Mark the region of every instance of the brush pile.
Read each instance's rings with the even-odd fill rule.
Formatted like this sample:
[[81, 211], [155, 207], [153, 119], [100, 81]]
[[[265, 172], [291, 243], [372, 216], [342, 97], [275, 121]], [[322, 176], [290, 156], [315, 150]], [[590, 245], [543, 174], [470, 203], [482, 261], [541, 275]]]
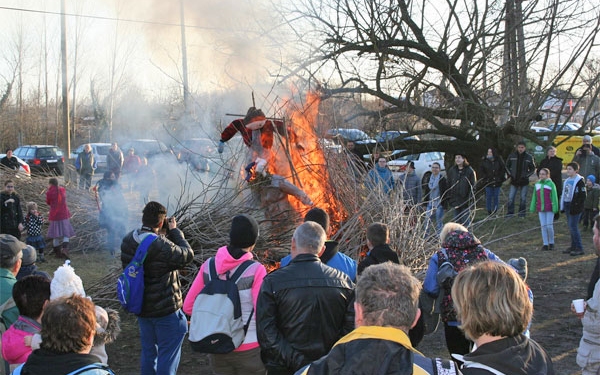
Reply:
[[[297, 211], [290, 206], [289, 211], [280, 213], [286, 220], [277, 221], [266, 217], [255, 192], [248, 188], [245, 182], [229, 169], [221, 167], [209, 180], [205, 174], [189, 170], [181, 180], [181, 189], [176, 198], [170, 197], [170, 208], [195, 252], [195, 262], [180, 273], [185, 292], [196, 275], [201, 264], [216, 253], [217, 248], [228, 244], [231, 219], [234, 215], [244, 213], [251, 215], [259, 221], [261, 230], [254, 256], [270, 270], [277, 268], [279, 260], [289, 253], [292, 234], [309, 206]], [[434, 238], [428, 242], [423, 234], [422, 223], [424, 214], [420, 208], [410, 208], [405, 206], [400, 188], [396, 190], [389, 196], [379, 191], [369, 191], [363, 186], [364, 171], [352, 170], [352, 164], [345, 153], [326, 155], [328, 176], [319, 176], [328, 181], [335, 203], [334, 207], [315, 200], [315, 206], [326, 208], [331, 217], [332, 239], [340, 243], [340, 250], [358, 261], [366, 252], [366, 227], [373, 222], [384, 222], [390, 227], [390, 245], [396, 249], [402, 263], [410, 267], [416, 272], [424, 270], [428, 259], [436, 247]], [[82, 252], [105, 251], [105, 234], [98, 224], [98, 208], [93, 192], [77, 189], [76, 181], [66, 183], [69, 208], [72, 214], [71, 221], [78, 235], [72, 239], [72, 253]], [[102, 280], [95, 284], [86, 285], [86, 289], [93, 298], [109, 308], [118, 306], [114, 292], [114, 282], [121, 271], [120, 267], [113, 267]], [[35, 177], [30, 180], [17, 181], [17, 187], [23, 202], [33, 200], [37, 202], [42, 213], [47, 217], [48, 207], [44, 204], [48, 178]], [[131, 228], [138, 227], [142, 205], [133, 198], [129, 208]]]

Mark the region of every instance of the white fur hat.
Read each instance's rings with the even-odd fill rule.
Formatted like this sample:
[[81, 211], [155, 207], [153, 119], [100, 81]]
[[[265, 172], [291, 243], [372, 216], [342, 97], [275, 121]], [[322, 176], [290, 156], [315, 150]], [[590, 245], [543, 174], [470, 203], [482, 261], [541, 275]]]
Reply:
[[70, 265], [70, 260], [66, 260], [62, 266], [58, 267], [51, 282], [51, 295], [50, 299], [53, 300], [62, 297], [69, 297], [74, 294], [77, 294], [84, 297], [86, 296], [82, 281], [80, 277], [76, 275], [74, 269]]

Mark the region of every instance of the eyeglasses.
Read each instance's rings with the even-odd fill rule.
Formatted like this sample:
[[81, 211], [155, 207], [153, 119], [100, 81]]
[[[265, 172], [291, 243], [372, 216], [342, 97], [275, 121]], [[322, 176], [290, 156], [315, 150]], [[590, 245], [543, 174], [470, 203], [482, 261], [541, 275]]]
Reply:
[[14, 188], [14, 186], [12, 185], [7, 185], [6, 188]]

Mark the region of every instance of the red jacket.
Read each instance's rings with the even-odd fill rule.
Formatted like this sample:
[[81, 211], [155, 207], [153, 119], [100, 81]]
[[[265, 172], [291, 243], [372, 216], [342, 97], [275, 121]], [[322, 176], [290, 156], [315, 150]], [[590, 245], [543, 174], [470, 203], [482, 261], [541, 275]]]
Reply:
[[50, 207], [50, 211], [48, 216], [48, 220], [52, 221], [56, 221], [68, 219], [72, 216], [71, 215], [67, 206], [66, 197], [66, 191], [64, 187], [59, 187], [51, 185], [48, 190], [46, 194], [46, 202]]
[[[221, 141], [226, 142], [232, 138], [238, 131], [241, 135], [247, 147], [252, 147], [252, 130], [246, 128], [243, 119], [236, 119], [229, 124], [221, 133]], [[273, 141], [273, 134], [275, 130], [281, 135], [285, 134], [284, 126], [284, 122], [276, 120], [274, 121], [268, 119], [261, 130], [261, 134], [264, 135], [261, 140], [262, 146], [268, 149], [272, 147]]]

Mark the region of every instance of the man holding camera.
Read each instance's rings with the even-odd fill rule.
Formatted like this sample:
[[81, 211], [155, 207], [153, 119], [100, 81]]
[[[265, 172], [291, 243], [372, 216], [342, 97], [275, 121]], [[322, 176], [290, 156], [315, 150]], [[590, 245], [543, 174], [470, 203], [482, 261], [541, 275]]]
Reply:
[[[163, 205], [157, 202], [152, 201], [147, 203], [143, 210], [142, 225], [140, 229], [133, 230], [124, 237], [121, 246], [121, 259], [123, 268], [127, 267], [133, 258], [140, 243], [150, 234], [158, 235], [149, 246], [144, 263], [144, 295], [142, 311], [138, 316], [142, 351], [141, 356], [141, 375], [176, 374], [180, 359], [182, 342], [187, 331], [187, 320], [185, 314], [181, 310], [183, 302], [178, 270], [183, 268], [193, 261], [194, 253], [181, 230], [177, 228], [175, 217], [166, 218], [167, 210]], [[166, 236], [158, 233], [164, 226], [167, 230]]]
[[595, 176], [597, 182], [599, 181], [600, 173], [600, 157], [594, 154], [591, 143], [584, 143], [581, 147], [581, 149], [577, 151], [572, 161], [577, 163], [579, 166], [579, 174], [585, 177], [591, 175]]

